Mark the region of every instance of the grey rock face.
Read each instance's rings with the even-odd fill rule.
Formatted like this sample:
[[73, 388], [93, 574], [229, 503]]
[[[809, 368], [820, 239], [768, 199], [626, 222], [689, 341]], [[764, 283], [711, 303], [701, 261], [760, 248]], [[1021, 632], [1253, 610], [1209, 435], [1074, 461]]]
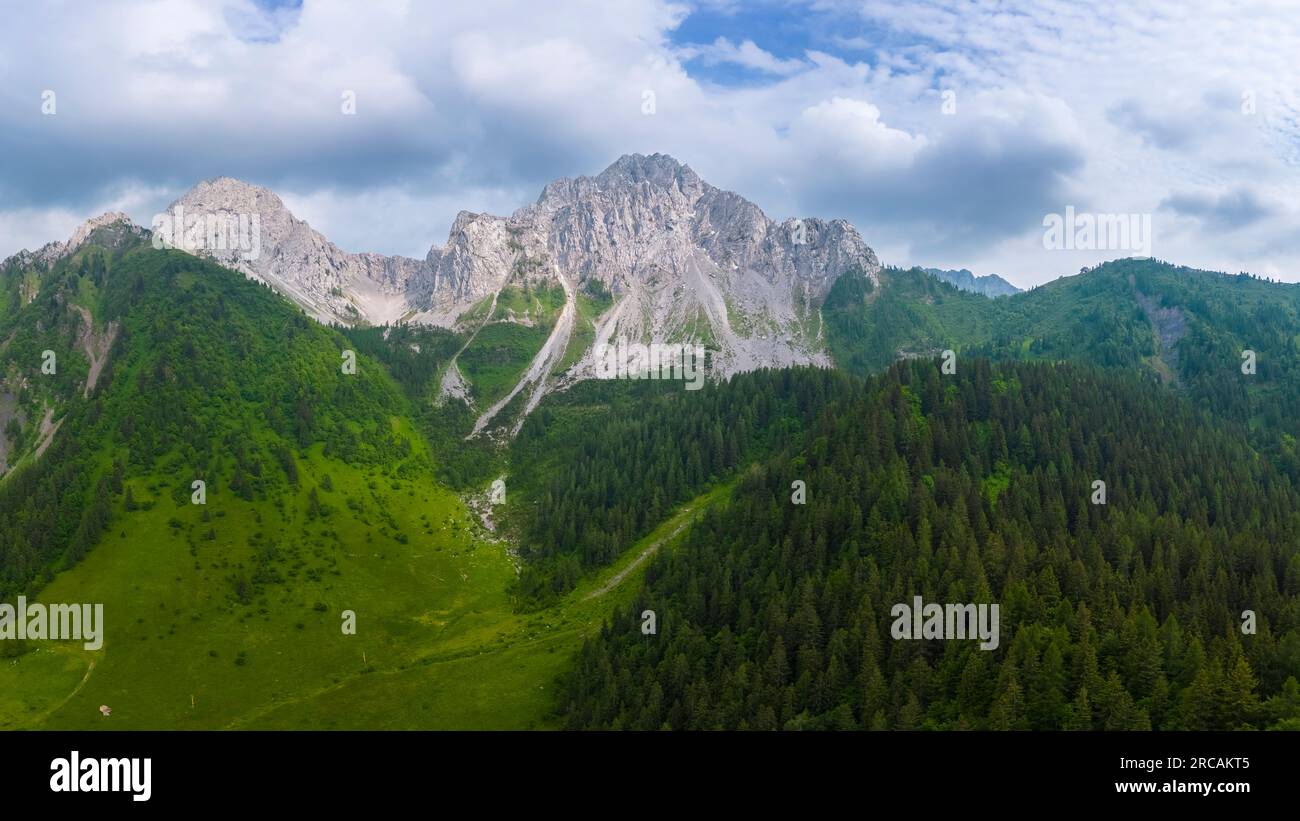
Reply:
[[[839, 275], [856, 267], [878, 283], [879, 261], [854, 228], [844, 220], [796, 219], [775, 222], [743, 197], [707, 184], [689, 167], [666, 155], [625, 155], [597, 176], [559, 179], [547, 185], [535, 202], [506, 217], [460, 212], [444, 245], [431, 247], [425, 259], [343, 251], [291, 212], [272, 191], [224, 176], [198, 184], [153, 220], [153, 244], [206, 256], [275, 288], [322, 322], [377, 325], [407, 321], [459, 327], [484, 313], [466, 314], [510, 285], [562, 284], [568, 301], [548, 340], [511, 396], [525, 389], [529, 410], [552, 388], [595, 376], [595, 348], [620, 342], [703, 345], [709, 354], [709, 373], [718, 377], [756, 368], [828, 363], [819, 307]], [[27, 258], [52, 261], [72, 252], [95, 228], [125, 220], [124, 215], [106, 215], [85, 225], [66, 243], [51, 243]], [[595, 282], [614, 299], [600, 317], [576, 316], [576, 295]], [[443, 381], [446, 396], [464, 402], [466, 390], [453, 363]], [[586, 351], [569, 351], [579, 325], [591, 341]], [[496, 411], [488, 408], [475, 429], [485, 429]], [[573, 362], [563, 374], [555, 372], [561, 361]]]
[[[665, 155], [625, 155], [596, 177], [557, 180], [547, 185], [536, 202], [506, 217], [460, 212], [443, 247], [433, 246], [424, 260], [342, 251], [290, 212], [272, 191], [225, 177], [201, 183], [172, 205], [168, 215], [188, 233], [171, 244], [208, 256], [273, 286], [322, 321], [381, 324], [406, 320], [453, 326], [465, 311], [508, 284], [561, 279], [574, 288], [596, 280], [614, 295], [615, 305], [601, 325], [601, 341], [703, 342], [714, 354], [714, 372], [724, 374], [765, 366], [826, 362], [818, 307], [839, 274], [855, 266], [874, 277], [880, 266], [874, 254], [848, 222], [811, 219], [774, 222], [741, 196], [709, 186], [690, 168]], [[203, 237], [212, 218], [231, 226], [248, 226], [254, 237], [220, 247]]]
[[[665, 155], [625, 155], [596, 177], [557, 180], [547, 185], [536, 202], [507, 217], [460, 212], [443, 247], [432, 247], [425, 259], [343, 251], [290, 211], [273, 191], [225, 176], [200, 183], [172, 204], [152, 228], [170, 246], [206, 256], [275, 287], [322, 321], [383, 324], [411, 318], [450, 326], [461, 313], [510, 282], [562, 278], [577, 286], [596, 280], [613, 293], [620, 309], [619, 332], [648, 339], [654, 335], [712, 337], [721, 345], [782, 335], [811, 358], [818, 351], [816, 308], [840, 273], [857, 265], [873, 276], [880, 266], [874, 254], [848, 222], [811, 219], [774, 222], [741, 196], [709, 186], [690, 168]], [[76, 250], [95, 229], [121, 222], [140, 232], [125, 215], [109, 213], [85, 223], [67, 242], [55, 242], [20, 256], [50, 264]]]
[[226, 177], [201, 182], [176, 201], [153, 227], [156, 236], [166, 239], [166, 245], [211, 258], [275, 288], [322, 322], [383, 324], [400, 320], [407, 311], [405, 292], [412, 279], [428, 270], [428, 262], [403, 257], [343, 251], [290, 212], [271, 190]]
[[[665, 155], [626, 155], [597, 176], [557, 180], [547, 185], [536, 202], [505, 219], [462, 213], [446, 247], [429, 252], [435, 267], [434, 282], [420, 295], [423, 318], [442, 324], [513, 278], [561, 278], [576, 288], [596, 280], [615, 296], [615, 306], [599, 325], [597, 341], [702, 342], [714, 353], [714, 372], [724, 374], [766, 366], [828, 362], [822, 342], [818, 307], [838, 275], [855, 266], [874, 278], [880, 267], [875, 255], [848, 222], [811, 219], [774, 222], [744, 198], [708, 185], [690, 168]], [[583, 375], [592, 363], [584, 358], [574, 375]]]

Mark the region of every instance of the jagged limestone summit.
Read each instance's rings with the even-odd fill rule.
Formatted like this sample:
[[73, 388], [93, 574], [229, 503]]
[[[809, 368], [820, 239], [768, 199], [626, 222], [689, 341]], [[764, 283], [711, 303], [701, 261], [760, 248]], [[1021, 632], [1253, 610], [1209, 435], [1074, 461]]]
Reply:
[[[225, 176], [201, 182], [171, 204], [162, 216], [167, 245], [208, 257], [272, 287], [321, 322], [354, 325], [428, 324], [466, 333], [470, 341], [448, 367], [442, 381], [443, 399], [466, 402], [476, 413], [475, 434], [503, 423], [511, 433], [550, 390], [597, 376], [596, 351], [603, 346], [652, 343], [702, 345], [708, 352], [708, 371], [715, 379], [764, 367], [831, 364], [820, 307], [839, 275], [851, 269], [875, 280], [880, 262], [852, 225], [843, 220], [791, 219], [776, 223], [747, 199], [704, 182], [692, 169], [665, 154], [623, 156], [597, 176], [558, 179], [545, 186], [537, 201], [505, 217], [461, 211], [444, 245], [432, 247], [424, 260], [344, 251], [291, 212], [273, 191]], [[36, 255], [47, 265], [70, 253], [91, 230], [126, 218], [112, 213], [84, 225], [68, 243], [52, 243]], [[476, 360], [512, 360], [502, 389], [474, 377]], [[204, 225], [237, 226], [243, 236], [218, 243], [205, 239]], [[523, 405], [504, 423], [500, 414], [514, 401]]]
[[719, 368], [727, 374], [760, 366], [825, 361], [815, 311], [839, 273], [856, 266], [873, 273], [880, 263], [854, 228], [844, 220], [794, 219], [776, 223], [745, 198], [707, 184], [688, 166], [664, 154], [624, 156], [597, 176], [559, 179], [547, 185], [536, 202], [504, 217], [461, 211], [444, 246], [433, 246], [424, 260], [345, 252], [288, 211], [278, 196], [266, 189], [226, 177], [200, 183], [171, 205], [194, 217], [210, 213], [260, 216], [260, 252], [254, 260], [237, 250], [208, 251], [215, 259], [276, 287], [322, 321], [381, 324], [407, 319], [452, 327], [471, 309], [513, 283], [555, 282], [575, 291], [596, 281], [615, 298], [601, 331], [635, 341], [681, 341], [704, 338], [717, 344]]

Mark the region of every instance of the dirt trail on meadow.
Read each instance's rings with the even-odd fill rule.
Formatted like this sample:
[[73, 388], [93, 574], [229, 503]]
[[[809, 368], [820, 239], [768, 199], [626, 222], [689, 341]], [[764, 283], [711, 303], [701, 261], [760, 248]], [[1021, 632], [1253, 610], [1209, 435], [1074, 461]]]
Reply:
[[642, 551], [629, 565], [618, 572], [603, 585], [586, 596], [585, 600], [596, 598], [604, 595], [620, 585], [622, 581], [648, 559], [665, 543], [673, 539], [683, 531], [694, 519], [688, 518], [682, 522], [669, 534], [647, 545]]

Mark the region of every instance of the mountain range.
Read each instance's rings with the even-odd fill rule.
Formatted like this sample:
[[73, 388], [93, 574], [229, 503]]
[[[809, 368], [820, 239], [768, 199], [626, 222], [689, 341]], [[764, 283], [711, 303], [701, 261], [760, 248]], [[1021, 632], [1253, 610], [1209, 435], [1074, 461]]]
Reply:
[[953, 270], [949, 269], [923, 268], [925, 272], [953, 285], [959, 289], [992, 297], [1005, 296], [1021, 292], [1021, 290], [996, 274], [977, 276], [967, 269]]
[[[165, 218], [181, 222], [168, 245], [199, 253], [269, 285], [319, 321], [362, 327], [398, 323], [428, 324], [466, 334], [470, 341], [462, 353], [472, 362], [484, 346], [492, 346], [489, 356], [508, 360], [509, 391], [477, 383], [455, 356], [442, 383], [444, 399], [466, 400], [477, 412], [475, 433], [491, 428], [502, 408], [521, 393], [529, 412], [554, 387], [594, 376], [593, 348], [620, 342], [703, 344], [715, 378], [764, 367], [830, 363], [819, 308], [842, 271], [856, 270], [874, 278], [881, 264], [857, 231], [844, 220], [788, 219], [778, 224], [742, 196], [713, 187], [688, 166], [662, 154], [624, 156], [596, 176], [556, 180], [510, 217], [461, 212], [454, 222], [445, 245], [432, 247], [424, 259], [344, 251], [295, 215], [270, 190], [227, 177], [203, 181], [168, 206]], [[90, 230], [122, 216], [106, 214], [80, 228], [68, 243], [54, 243], [21, 259], [49, 263], [72, 252]], [[500, 358], [496, 349], [503, 322], [546, 332], [529, 334], [522, 346], [507, 344]], [[213, 242], [209, 227], [244, 225], [255, 242]], [[520, 419], [514, 418], [505, 425], [516, 432]], [[553, 287], [553, 299], [539, 297]]]
[[[1156, 369], [1165, 379], [1178, 379], [1178, 341], [1197, 326], [1179, 279], [1196, 279], [1213, 287], [1223, 276], [1181, 269], [1145, 290], [1135, 286], [1115, 288], [1108, 299], [1092, 295], [1116, 264], [1088, 277], [1066, 277], [1025, 294], [996, 275], [976, 276], [966, 269], [885, 269], [857, 231], [844, 220], [789, 219], [777, 224], [746, 199], [703, 182], [691, 168], [664, 154], [623, 156], [595, 177], [564, 178], [546, 185], [536, 202], [506, 217], [460, 212], [444, 245], [432, 247], [424, 259], [343, 251], [291, 212], [273, 191], [227, 177], [201, 182], [170, 205], [163, 216], [194, 227], [166, 238], [176, 247], [212, 259], [276, 290], [318, 321], [356, 328], [404, 325], [444, 330], [459, 342], [439, 363], [437, 402], [466, 408], [465, 434], [499, 440], [512, 436], [549, 392], [595, 376], [596, 347], [623, 341], [703, 344], [711, 377], [722, 378], [759, 368], [835, 364], [863, 374], [879, 370], [896, 359], [998, 344], [1009, 354], [1008, 336], [1026, 351], [1076, 358], [1072, 351]], [[26, 273], [14, 296], [20, 302], [34, 298], [40, 270], [75, 252], [95, 230], [116, 226], [137, 238], [150, 235], [117, 212], [85, 222], [69, 239], [13, 256], [2, 265]], [[209, 235], [214, 221], [221, 228], [257, 229], [254, 237], [218, 245]], [[1283, 305], [1293, 305], [1295, 288], [1276, 286]], [[1097, 318], [1106, 318], [1109, 338], [1096, 339]], [[984, 298], [971, 299], [944, 289], [939, 282]], [[4, 396], [0, 393], [0, 423], [7, 422]], [[1080, 303], [1090, 306], [1086, 318], [1073, 311]]]
[[[225, 177], [197, 186], [168, 209], [174, 217], [216, 214], [227, 228], [257, 215], [257, 242], [174, 249], [117, 213], [93, 219], [69, 238], [0, 262], [0, 599], [103, 602], [109, 626], [102, 651], [46, 641], [0, 643], [0, 727], [81, 727], [100, 722], [103, 703], [122, 727], [967, 727], [1102, 728], [1266, 726], [1299, 719], [1300, 571], [1293, 544], [1300, 447], [1300, 287], [1143, 259], [1123, 259], [995, 300], [921, 270], [884, 267], [848, 223], [770, 219], [666, 156], [631, 155], [595, 177], [550, 183], [536, 202], [507, 218], [462, 213], [445, 244], [421, 260], [344, 252], [288, 212], [275, 194]], [[1008, 622], [997, 652], [891, 644], [880, 606], [920, 589], [1004, 601]], [[706, 343], [716, 379], [703, 391], [661, 382], [590, 379], [596, 345], [614, 340]], [[648, 648], [637, 618], [648, 608], [661, 613], [662, 643]], [[1244, 608], [1259, 611], [1261, 635], [1240, 640], [1234, 622]], [[1104, 509], [1085, 501], [1101, 476], [1112, 494]], [[808, 507], [787, 505], [793, 482], [806, 483]], [[339, 632], [342, 612], [360, 617], [357, 635]]]

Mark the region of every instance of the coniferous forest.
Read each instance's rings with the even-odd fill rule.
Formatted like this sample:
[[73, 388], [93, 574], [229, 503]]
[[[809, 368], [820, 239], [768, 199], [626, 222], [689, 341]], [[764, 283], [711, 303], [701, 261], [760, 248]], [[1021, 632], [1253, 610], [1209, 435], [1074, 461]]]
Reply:
[[[745, 470], [731, 501], [699, 522], [677, 551], [658, 556], [638, 597], [585, 646], [563, 692], [561, 708], [570, 728], [701, 729], [1181, 729], [1300, 728], [1300, 494], [1289, 478], [1253, 454], [1243, 436], [1211, 426], [1189, 403], [1149, 382], [1065, 364], [994, 365], [974, 359], [946, 377], [933, 362], [902, 364], [823, 408], [813, 426], [781, 452]], [[890, 637], [890, 606], [918, 595], [939, 602], [1001, 602], [1002, 638], [993, 652], [962, 641], [896, 641]], [[648, 608], [659, 614], [659, 635], [642, 635], [639, 615]], [[807, 484], [807, 504], [790, 504], [793, 481]], [[1106, 481], [1105, 504], [1092, 503], [1093, 480]], [[1254, 611], [1258, 630], [1243, 636], [1243, 611]]]

